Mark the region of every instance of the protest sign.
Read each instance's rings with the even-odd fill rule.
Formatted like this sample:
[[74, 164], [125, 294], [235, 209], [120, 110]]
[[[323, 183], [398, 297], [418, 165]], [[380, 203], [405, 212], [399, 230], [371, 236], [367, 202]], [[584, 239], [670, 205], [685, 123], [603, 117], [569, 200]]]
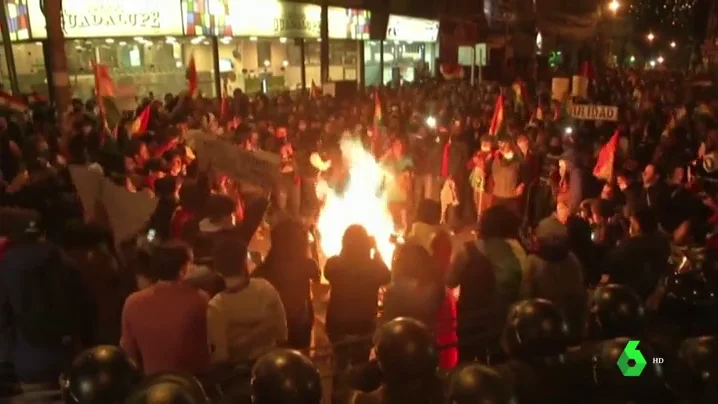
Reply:
[[587, 98], [588, 96], [589, 78], [579, 75], [574, 75], [572, 78], [572, 97]]
[[614, 122], [618, 120], [618, 107], [611, 106], [580, 104], [573, 104], [570, 109], [572, 118], [583, 120], [612, 121]]
[[563, 101], [569, 96], [570, 92], [570, 80], [567, 78], [553, 78], [551, 88], [551, 95], [553, 100]]
[[79, 198], [84, 210], [85, 220], [92, 221], [96, 215], [96, 205], [99, 199], [104, 176], [102, 173], [88, 168], [87, 166], [69, 164], [68, 169], [73, 183], [78, 193]]
[[220, 139], [203, 136], [195, 136], [197, 154], [199, 159], [200, 169], [205, 170], [210, 168], [222, 172], [240, 182], [249, 182], [271, 192], [274, 188], [279, 172], [280, 159], [278, 155], [263, 151], [246, 151], [231, 143]]
[[101, 194], [100, 199], [105, 210], [116, 243], [118, 244], [127, 240], [137, 235], [148, 223], [156, 209], [158, 204], [158, 199], [153, 197], [149, 192], [130, 192], [124, 187], [116, 185], [110, 180], [105, 178], [101, 186]]

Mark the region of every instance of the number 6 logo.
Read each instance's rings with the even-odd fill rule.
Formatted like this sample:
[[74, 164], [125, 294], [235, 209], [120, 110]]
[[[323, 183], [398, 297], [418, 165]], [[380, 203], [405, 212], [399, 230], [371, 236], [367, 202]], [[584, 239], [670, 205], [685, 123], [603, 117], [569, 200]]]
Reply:
[[[623, 351], [617, 362], [617, 365], [625, 377], [637, 377], [641, 375], [647, 363], [643, 355], [637, 347], [638, 347], [640, 341], [636, 340], [630, 340]], [[629, 363], [632, 359], [633, 364]]]

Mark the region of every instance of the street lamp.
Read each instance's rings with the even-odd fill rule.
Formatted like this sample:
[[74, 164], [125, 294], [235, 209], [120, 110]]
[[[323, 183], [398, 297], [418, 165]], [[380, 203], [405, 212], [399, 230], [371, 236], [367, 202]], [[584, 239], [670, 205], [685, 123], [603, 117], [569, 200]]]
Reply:
[[660, 55], [657, 59], [657, 61], [660, 65], [661, 64], [664, 62], [664, 58], [661, 56]]
[[672, 48], [676, 48], [677, 45], [675, 41], [673, 41], [670, 43], [670, 47]]
[[650, 61], [650, 65], [653, 69], [656, 65], [656, 62], [652, 60]]
[[651, 31], [649, 34], [648, 32], [647, 38], [649, 42], [653, 42], [655, 38], [655, 36]]
[[609, 4], [608, 9], [614, 13], [616, 13], [619, 8], [620, 8], [620, 4], [619, 1], [615, 0], [612, 0]]

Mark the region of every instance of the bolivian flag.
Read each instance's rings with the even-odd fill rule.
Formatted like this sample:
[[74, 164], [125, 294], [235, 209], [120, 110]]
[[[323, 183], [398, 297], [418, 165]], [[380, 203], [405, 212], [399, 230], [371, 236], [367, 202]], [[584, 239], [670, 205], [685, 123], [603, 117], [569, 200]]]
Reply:
[[502, 93], [497, 98], [488, 134], [491, 136], [495, 136], [499, 131], [503, 123], [504, 117], [504, 98]]
[[23, 98], [14, 96], [11, 94], [4, 92], [0, 92], [0, 107], [8, 109], [12, 111], [20, 113], [24, 113], [28, 111], [29, 107], [27, 103]]
[[137, 117], [134, 121], [131, 128], [131, 135], [139, 135], [144, 134], [147, 130], [148, 125], [150, 120], [151, 112], [151, 104], [148, 104]]
[[111, 78], [108, 67], [103, 64], [92, 63], [95, 82], [95, 88], [96, 100], [100, 111], [101, 119], [111, 131], [114, 131], [119, 123], [121, 117], [121, 113], [117, 105], [116, 96], [116, 88], [114, 83]]

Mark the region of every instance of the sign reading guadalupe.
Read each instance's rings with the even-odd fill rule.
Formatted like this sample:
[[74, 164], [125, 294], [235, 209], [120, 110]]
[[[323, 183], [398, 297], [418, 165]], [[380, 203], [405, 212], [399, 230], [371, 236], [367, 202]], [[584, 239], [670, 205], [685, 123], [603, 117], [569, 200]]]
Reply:
[[571, 116], [576, 119], [583, 120], [613, 121], [618, 121], [618, 107], [611, 106], [580, 104], [571, 105]]
[[[183, 35], [181, 7], [177, 0], [74, 0], [63, 2], [63, 25], [65, 36], [69, 38], [82, 38], [127, 36]], [[53, 0], [29, 0], [28, 5], [31, 34], [33, 38], [47, 38], [46, 23], [41, 3]]]

